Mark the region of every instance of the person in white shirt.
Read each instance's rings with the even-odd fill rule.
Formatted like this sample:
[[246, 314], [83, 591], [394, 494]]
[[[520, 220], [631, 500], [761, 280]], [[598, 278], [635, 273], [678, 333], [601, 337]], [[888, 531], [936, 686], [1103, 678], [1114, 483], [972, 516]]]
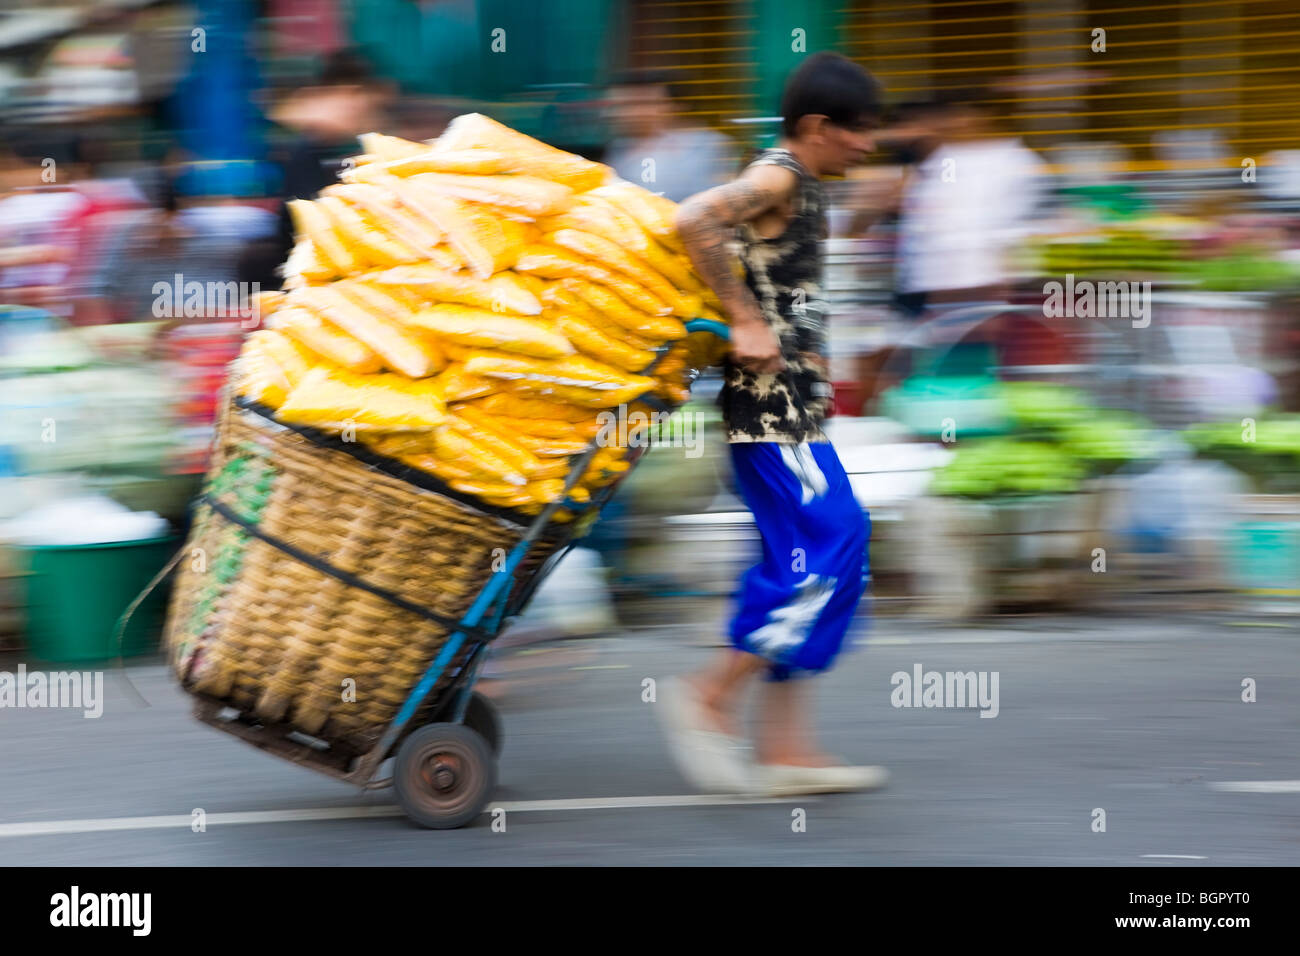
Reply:
[[1016, 138], [998, 133], [986, 106], [972, 97], [950, 99], [925, 115], [933, 126], [933, 146], [909, 176], [903, 190], [898, 231], [898, 290], [904, 300], [924, 304], [1003, 301], [1011, 274], [1009, 255], [1025, 234], [1042, 191], [1042, 161]]

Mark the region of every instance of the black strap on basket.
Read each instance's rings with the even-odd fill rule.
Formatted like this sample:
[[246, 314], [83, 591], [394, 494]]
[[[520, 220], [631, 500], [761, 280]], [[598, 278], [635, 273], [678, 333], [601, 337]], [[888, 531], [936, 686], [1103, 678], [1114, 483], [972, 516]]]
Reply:
[[265, 532], [255, 524], [241, 517], [225, 504], [217, 500], [208, 492], [200, 496], [200, 500], [223, 518], [239, 526], [252, 535], [299, 561], [350, 586], [366, 591], [402, 609], [444, 626], [451, 631], [459, 631], [471, 637], [486, 641], [496, 635], [479, 625], [468, 626], [455, 619], [408, 600], [392, 592], [368, 583], [362, 579]]

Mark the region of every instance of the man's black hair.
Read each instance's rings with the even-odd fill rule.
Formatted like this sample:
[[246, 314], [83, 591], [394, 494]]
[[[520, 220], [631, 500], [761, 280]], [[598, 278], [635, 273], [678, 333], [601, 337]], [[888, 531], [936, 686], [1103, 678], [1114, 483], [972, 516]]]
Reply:
[[668, 70], [638, 69], [626, 71], [615, 76], [610, 86], [615, 87], [662, 87], [671, 101], [675, 102], [679, 100], [682, 92], [675, 82], [674, 75]]
[[786, 83], [781, 106], [783, 134], [794, 137], [800, 118], [809, 115], [825, 115], [835, 126], [850, 127], [877, 120], [881, 112], [881, 91], [878, 83], [867, 71], [852, 61], [836, 53], [825, 51], [810, 55], [795, 71]]

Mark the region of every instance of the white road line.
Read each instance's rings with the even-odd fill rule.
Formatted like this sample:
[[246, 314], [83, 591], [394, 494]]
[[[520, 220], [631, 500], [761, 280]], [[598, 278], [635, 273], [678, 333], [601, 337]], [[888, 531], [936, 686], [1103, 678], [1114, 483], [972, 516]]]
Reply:
[[[506, 801], [490, 803], [484, 812], [500, 809], [517, 812], [539, 812], [573, 810], [625, 809], [791, 803], [793, 798], [779, 798], [718, 795], [664, 795], [629, 797], [602, 797], [525, 801]], [[192, 819], [190, 814], [28, 822], [0, 824], [0, 839], [31, 836], [191, 827]], [[307, 809], [213, 813], [205, 814], [205, 826], [238, 825], [402, 816], [402, 810], [394, 805], [378, 805]], [[806, 802], [816, 797], [804, 797]]]
[[1208, 859], [1204, 856], [1190, 855], [1160, 854], [1145, 854], [1140, 858], [1149, 859], [1176, 859], [1199, 860]]
[[1300, 793], [1300, 780], [1276, 780], [1274, 781], [1244, 781], [1214, 782], [1208, 785], [1213, 789], [1230, 792], [1273, 793]]

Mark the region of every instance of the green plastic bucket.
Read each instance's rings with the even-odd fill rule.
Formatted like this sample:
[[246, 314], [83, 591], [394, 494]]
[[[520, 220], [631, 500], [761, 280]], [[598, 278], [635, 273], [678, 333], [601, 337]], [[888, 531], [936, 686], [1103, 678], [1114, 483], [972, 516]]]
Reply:
[[[27, 643], [31, 657], [48, 662], [102, 661], [119, 656], [115, 635], [118, 621], [125, 610], [175, 553], [179, 540], [175, 534], [148, 540], [96, 544], [27, 546], [21, 549], [27, 558]], [[154, 653], [159, 646], [165, 611], [167, 589], [164, 581], [136, 608], [123, 634], [120, 652], [124, 657]]]

